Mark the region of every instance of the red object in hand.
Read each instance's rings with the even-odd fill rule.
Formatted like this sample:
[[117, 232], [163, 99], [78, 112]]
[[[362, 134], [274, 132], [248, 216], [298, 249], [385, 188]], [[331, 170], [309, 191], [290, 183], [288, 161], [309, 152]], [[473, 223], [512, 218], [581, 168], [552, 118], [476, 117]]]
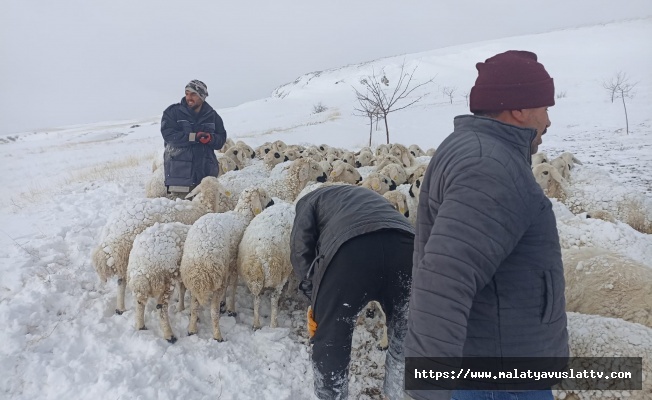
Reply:
[[198, 132], [197, 134], [197, 138], [201, 144], [208, 144], [211, 140], [212, 139], [210, 134], [205, 132]]

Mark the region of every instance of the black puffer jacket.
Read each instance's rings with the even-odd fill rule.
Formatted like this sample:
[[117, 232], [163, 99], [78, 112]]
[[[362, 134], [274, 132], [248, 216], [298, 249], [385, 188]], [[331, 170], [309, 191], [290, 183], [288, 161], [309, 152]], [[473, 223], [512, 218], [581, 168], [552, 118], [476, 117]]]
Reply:
[[296, 215], [291, 235], [291, 262], [295, 273], [300, 280], [312, 279], [312, 296], [311, 300], [313, 305], [318, 293], [320, 282], [331, 260], [341, 245], [354, 237], [384, 229], [396, 229], [414, 236], [414, 229], [407, 219], [395, 210], [387, 200], [372, 190], [357, 186], [337, 185], [317, 189], [301, 198], [296, 204]]
[[[220, 150], [225, 143], [227, 135], [221, 118], [217, 113], [208, 103], [204, 102], [199, 113], [195, 113], [188, 106], [184, 97], [181, 102], [170, 106], [164, 111], [161, 124], [161, 131], [165, 144], [164, 162], [166, 186], [194, 186], [200, 183], [205, 176], [218, 176], [218, 163], [214, 150]], [[195, 140], [190, 133], [206, 132], [211, 134], [211, 140], [207, 145]]]

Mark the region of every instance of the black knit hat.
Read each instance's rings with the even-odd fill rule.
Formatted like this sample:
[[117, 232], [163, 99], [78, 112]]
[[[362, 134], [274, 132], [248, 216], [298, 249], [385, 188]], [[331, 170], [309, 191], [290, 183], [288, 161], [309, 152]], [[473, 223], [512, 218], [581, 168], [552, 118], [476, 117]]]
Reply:
[[537, 57], [535, 53], [524, 51], [510, 50], [487, 59], [484, 63], [477, 63], [478, 76], [470, 94], [470, 112], [485, 111], [501, 111], [545, 107], [554, 105], [554, 85], [553, 80], [545, 69], [543, 65], [537, 62]]
[[201, 81], [197, 80], [192, 80], [186, 85], [185, 90], [193, 92], [199, 95], [199, 97], [203, 100], [205, 100], [208, 95], [207, 88], [206, 84]]

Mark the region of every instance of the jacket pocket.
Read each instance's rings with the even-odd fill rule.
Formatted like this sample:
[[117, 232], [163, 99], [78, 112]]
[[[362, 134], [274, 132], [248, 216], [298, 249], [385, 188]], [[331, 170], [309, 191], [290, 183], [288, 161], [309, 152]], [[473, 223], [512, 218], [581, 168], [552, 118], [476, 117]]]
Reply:
[[543, 280], [544, 278], [544, 291], [545, 289], [544, 298], [543, 311], [542, 313], [541, 322], [547, 324], [551, 322], [554, 302], [553, 282], [551, 272], [549, 271], [544, 271]]
[[193, 131], [192, 128], [192, 124], [190, 121], [186, 120], [177, 120], [177, 123], [181, 129], [186, 135]]
[[215, 133], [215, 123], [203, 123], [201, 126], [201, 131], [211, 133]]

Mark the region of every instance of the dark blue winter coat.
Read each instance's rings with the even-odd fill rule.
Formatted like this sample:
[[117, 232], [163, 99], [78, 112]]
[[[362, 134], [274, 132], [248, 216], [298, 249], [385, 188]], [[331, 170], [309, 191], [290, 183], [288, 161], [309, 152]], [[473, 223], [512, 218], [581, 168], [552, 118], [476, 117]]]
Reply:
[[[217, 113], [208, 103], [204, 102], [198, 114], [187, 106], [186, 99], [182, 98], [181, 102], [170, 106], [164, 111], [161, 124], [161, 131], [165, 144], [164, 162], [166, 186], [184, 186], [191, 187], [199, 184], [205, 176], [218, 176], [219, 166], [214, 150], [220, 150], [225, 143], [227, 135], [221, 118]], [[207, 144], [202, 144], [190, 134], [199, 132], [206, 132], [211, 134], [211, 141]]]
[[[564, 293], [565, 286], [559, 239], [551, 203], [534, 179], [530, 165], [530, 146], [536, 135], [535, 129], [521, 128], [488, 118], [473, 116], [455, 117], [454, 132], [441, 144], [427, 169], [420, 193], [416, 231], [412, 291], [409, 309], [408, 330], [404, 344], [405, 357], [526, 357], [540, 364], [542, 370], [554, 371], [558, 360], [543, 360], [538, 357], [556, 357], [563, 359], [569, 355]], [[450, 399], [449, 391], [410, 391], [414, 399]]]

